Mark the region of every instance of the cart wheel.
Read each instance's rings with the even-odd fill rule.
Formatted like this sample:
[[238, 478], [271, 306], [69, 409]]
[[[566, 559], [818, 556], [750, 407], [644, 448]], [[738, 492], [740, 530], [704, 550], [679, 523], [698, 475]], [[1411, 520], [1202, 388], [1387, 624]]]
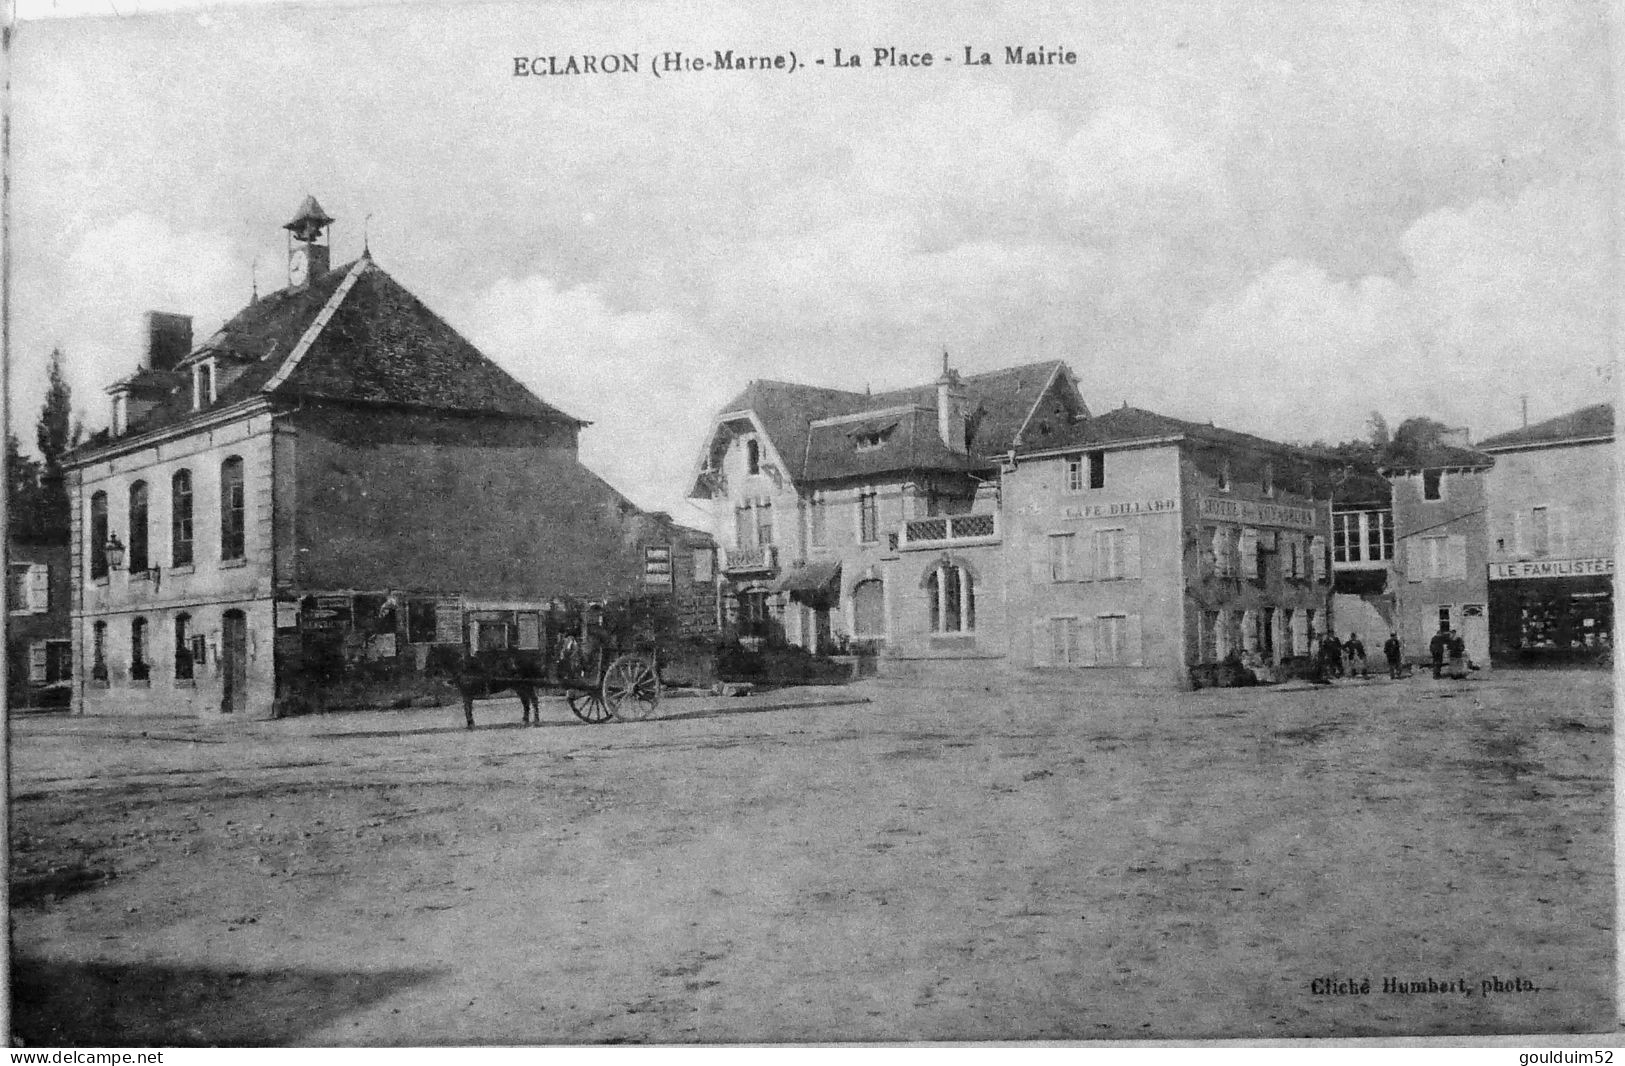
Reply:
[[598, 690], [570, 690], [565, 697], [572, 712], [582, 721], [592, 724], [599, 724], [609, 720], [614, 715]]
[[653, 714], [661, 699], [661, 684], [651, 662], [636, 655], [623, 655], [612, 662], [605, 673], [603, 681], [603, 697], [613, 715], [624, 720], [646, 720]]

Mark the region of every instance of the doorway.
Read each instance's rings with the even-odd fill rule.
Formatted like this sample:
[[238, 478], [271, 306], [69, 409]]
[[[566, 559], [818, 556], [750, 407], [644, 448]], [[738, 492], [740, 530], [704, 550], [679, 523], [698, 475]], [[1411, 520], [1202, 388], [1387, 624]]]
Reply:
[[245, 708], [247, 691], [247, 631], [245, 614], [237, 610], [227, 610], [222, 617], [221, 664], [222, 688], [221, 713], [237, 713]]

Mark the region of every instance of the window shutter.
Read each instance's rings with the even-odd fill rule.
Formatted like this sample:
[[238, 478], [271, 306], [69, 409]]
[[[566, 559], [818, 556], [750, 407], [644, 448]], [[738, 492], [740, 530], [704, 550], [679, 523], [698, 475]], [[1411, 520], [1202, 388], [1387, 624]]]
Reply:
[[1295, 653], [1300, 655], [1313, 652], [1308, 647], [1308, 639], [1309, 617], [1308, 612], [1304, 610], [1293, 611], [1291, 621], [1292, 645]]
[[1048, 537], [1050, 581], [1059, 583], [1071, 580], [1071, 569], [1070, 560], [1073, 538], [1070, 534], [1052, 535]]
[[1231, 576], [1234, 572], [1232, 549], [1231, 528], [1223, 525], [1214, 528], [1212, 541], [1216, 573], [1221, 576]]
[[1309, 542], [1311, 573], [1315, 582], [1325, 582], [1327, 578], [1326, 541], [1324, 537], [1315, 536], [1310, 538]]
[[1451, 535], [1446, 540], [1444, 546], [1446, 550], [1445, 569], [1444, 576], [1456, 579], [1464, 579], [1466, 575], [1466, 539], [1464, 535]]
[[1068, 623], [1074, 654], [1074, 665], [1085, 667], [1093, 667], [1098, 663], [1095, 644], [1097, 626], [1092, 618], [1069, 619]]
[[1226, 659], [1231, 649], [1231, 615], [1229, 611], [1222, 610], [1216, 613], [1214, 639], [1215, 661], [1222, 662]]
[[1140, 531], [1136, 529], [1126, 529], [1120, 535], [1123, 548], [1122, 576], [1126, 578], [1138, 578], [1142, 576], [1141, 569], [1141, 560], [1142, 556], [1140, 538]]
[[1528, 553], [1528, 546], [1530, 541], [1529, 532], [1531, 513], [1527, 510], [1520, 509], [1514, 513], [1514, 539], [1513, 546], [1515, 555], [1522, 557]]
[[1032, 665], [1036, 667], [1042, 667], [1050, 665], [1051, 636], [1051, 624], [1048, 620], [1038, 619], [1033, 622]]
[[1565, 505], [1554, 509], [1553, 527], [1551, 532], [1552, 546], [1552, 555], [1568, 555], [1571, 549], [1570, 535], [1571, 531], [1571, 508]]
[[1128, 614], [1124, 620], [1124, 645], [1125, 659], [1128, 665], [1137, 666], [1144, 666], [1143, 637], [1141, 618], [1140, 614]]
[[1047, 584], [1051, 582], [1051, 562], [1048, 552], [1052, 550], [1052, 546], [1047, 542], [1048, 538], [1039, 537], [1034, 539], [1030, 545], [1031, 579], [1034, 585]]
[[1064, 666], [1072, 662], [1073, 658], [1070, 652], [1069, 644], [1071, 640], [1070, 619], [1051, 619], [1050, 627], [1051, 649], [1051, 664], [1057, 666]]
[[49, 609], [49, 566], [45, 564], [30, 564], [27, 577], [27, 608], [33, 613], [46, 613]]
[[29, 676], [31, 683], [42, 684], [47, 681], [47, 644], [43, 641], [37, 641], [30, 644], [29, 649]]
[[1257, 578], [1258, 572], [1257, 531], [1251, 528], [1245, 528], [1241, 531], [1239, 552], [1242, 577], [1247, 578]]

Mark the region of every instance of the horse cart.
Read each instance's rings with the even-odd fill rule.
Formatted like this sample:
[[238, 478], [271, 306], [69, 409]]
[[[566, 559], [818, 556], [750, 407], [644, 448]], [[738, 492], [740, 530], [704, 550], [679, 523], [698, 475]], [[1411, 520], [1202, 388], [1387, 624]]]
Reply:
[[552, 656], [540, 651], [486, 649], [470, 655], [453, 650], [434, 665], [455, 685], [462, 699], [467, 728], [474, 728], [473, 700], [511, 691], [521, 700], [523, 724], [540, 724], [539, 694], [550, 691], [562, 695], [570, 710], [585, 723], [598, 724], [613, 720], [640, 721], [652, 717], [664, 696], [657, 643], [622, 643], [607, 635], [570, 633], [558, 641]]

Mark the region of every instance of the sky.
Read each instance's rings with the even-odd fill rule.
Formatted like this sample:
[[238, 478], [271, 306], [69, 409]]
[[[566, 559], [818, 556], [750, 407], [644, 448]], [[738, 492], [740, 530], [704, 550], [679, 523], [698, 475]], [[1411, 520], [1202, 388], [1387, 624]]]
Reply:
[[[307, 192], [335, 216], [334, 263], [359, 254], [364, 234], [377, 263], [544, 399], [585, 420], [582, 460], [642, 505], [701, 521], [685, 498], [712, 416], [754, 377], [875, 390], [933, 381], [944, 353], [966, 373], [1040, 360], [1065, 359], [1092, 411], [1129, 404], [1289, 441], [1361, 437], [1369, 415], [1433, 417], [1483, 436], [1546, 418], [1615, 393], [1617, 123], [1607, 3], [1489, 0], [973, 2], [933, 4], [928, 15], [832, 4], [559, 3], [236, 6], [156, 14], [151, 0], [101, 0], [120, 17], [54, 17], [98, 8], [88, 0], [20, 0], [12, 89], [14, 283], [12, 411], [26, 441], [43, 397], [49, 352], [60, 347], [87, 427], [108, 423], [106, 387], [136, 366], [144, 310], [192, 313], [200, 340], [250, 297], [287, 284], [284, 223]], [[514, 77], [514, 56], [640, 53], [637, 76]], [[656, 53], [795, 53], [797, 71], [652, 73]], [[1016, 45], [1074, 51], [1074, 65], [1006, 65], [1003, 50]], [[932, 53], [931, 69], [873, 66], [873, 48]], [[835, 69], [836, 47], [865, 65]], [[965, 47], [994, 61], [966, 67]]]

